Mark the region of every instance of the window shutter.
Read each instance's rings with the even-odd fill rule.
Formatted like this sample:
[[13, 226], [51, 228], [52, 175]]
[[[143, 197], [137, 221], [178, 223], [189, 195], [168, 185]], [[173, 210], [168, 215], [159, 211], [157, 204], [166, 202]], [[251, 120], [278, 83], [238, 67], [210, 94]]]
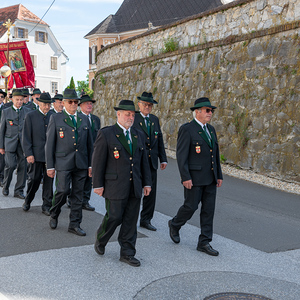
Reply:
[[45, 41], [43, 42], [48, 43], [48, 35], [45, 31], [44, 37], [45, 35]]
[[24, 29], [24, 38], [26, 38], [27, 40], [28, 36], [28, 29]]
[[16, 26], [14, 29], [14, 37], [17, 38], [18, 38], [18, 29]]
[[92, 64], [92, 49], [93, 48], [89, 47], [89, 64]]
[[37, 67], [37, 56], [35, 55], [30, 55], [34, 69], [35, 68]]
[[35, 32], [35, 41], [38, 42], [38, 33], [40, 32], [36, 31]]

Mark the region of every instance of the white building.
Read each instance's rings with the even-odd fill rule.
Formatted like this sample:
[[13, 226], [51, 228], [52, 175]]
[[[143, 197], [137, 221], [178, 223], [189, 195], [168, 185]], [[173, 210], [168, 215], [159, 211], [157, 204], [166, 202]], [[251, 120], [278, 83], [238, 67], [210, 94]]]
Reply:
[[0, 43], [7, 43], [7, 29], [1, 23], [5, 23], [9, 18], [15, 26], [11, 28], [10, 42], [27, 41], [27, 47], [30, 53], [35, 73], [35, 87], [40, 88], [39, 90], [49, 92], [52, 96], [57, 89], [61, 94], [66, 80], [66, 63], [68, 62], [68, 58], [52, 32], [49, 25], [31, 12], [21, 4], [3, 8], [0, 9]]

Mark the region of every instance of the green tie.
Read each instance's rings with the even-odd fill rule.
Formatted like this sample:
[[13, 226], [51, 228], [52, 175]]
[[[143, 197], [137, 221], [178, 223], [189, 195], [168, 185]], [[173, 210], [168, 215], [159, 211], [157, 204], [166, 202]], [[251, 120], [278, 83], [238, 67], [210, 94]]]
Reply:
[[205, 124], [203, 127], [203, 130], [209, 142], [209, 145], [212, 146], [211, 139], [211, 138], [208, 133], [207, 131], [207, 127]]
[[70, 116], [72, 120], [73, 126], [74, 124], [75, 134], [75, 139], [77, 143], [78, 135], [77, 128], [77, 124], [75, 118], [75, 116], [74, 115], [70, 115]]
[[129, 132], [130, 131], [126, 130], [126, 138], [130, 149], [131, 155], [132, 153], [132, 144], [130, 139]]
[[151, 125], [149, 117], [145, 117], [145, 118], [147, 122], [146, 122], [148, 131], [148, 135], [150, 138], [150, 131]]
[[18, 109], [16, 110], [19, 115], [20, 110], [21, 109]]

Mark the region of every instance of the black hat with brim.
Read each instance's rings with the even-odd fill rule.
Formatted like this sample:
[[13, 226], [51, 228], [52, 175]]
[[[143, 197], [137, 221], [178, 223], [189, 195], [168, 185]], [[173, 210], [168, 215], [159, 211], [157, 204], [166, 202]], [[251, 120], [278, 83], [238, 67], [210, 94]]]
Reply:
[[84, 94], [86, 95], [82, 95], [80, 99], [79, 105], [80, 105], [85, 102], [90, 102], [95, 103], [96, 101], [90, 98], [89, 95], [88, 95]]
[[22, 89], [23, 95], [24, 96], [26, 97], [30, 95], [29, 90], [28, 88], [24, 88]]
[[1, 89], [0, 90], [0, 94], [3, 94], [5, 98], [7, 95], [7, 93]]
[[45, 93], [43, 93], [41, 94], [39, 99], [38, 100], [39, 102], [48, 103], [52, 103], [52, 99], [49, 93], [47, 92]]
[[206, 97], [202, 97], [200, 98], [199, 98], [195, 101], [194, 106], [190, 108], [193, 112], [196, 109], [204, 107], [208, 107], [214, 109], [218, 108], [216, 107], [211, 105], [210, 100]]
[[139, 98], [139, 100], [155, 104], [158, 104], [158, 102], [153, 99], [153, 97], [152, 93], [143, 92], [142, 95], [137, 97], [138, 100]]
[[70, 89], [66, 88], [63, 93], [63, 99], [67, 99], [80, 100], [80, 99], [77, 94], [75, 90], [76, 89]]
[[34, 88], [34, 89], [31, 95], [40, 94], [41, 94], [41, 92], [39, 88]]
[[114, 108], [116, 111], [121, 110], [132, 111], [136, 112], [134, 102], [130, 100], [121, 100], [118, 107], [114, 107]]
[[61, 94], [57, 94], [52, 98], [54, 101], [52, 102], [56, 102], [55, 101], [56, 100], [60, 100], [62, 101], [63, 99], [63, 95]]
[[12, 94], [12, 96], [23, 96], [24, 97], [22, 89], [13, 89]]

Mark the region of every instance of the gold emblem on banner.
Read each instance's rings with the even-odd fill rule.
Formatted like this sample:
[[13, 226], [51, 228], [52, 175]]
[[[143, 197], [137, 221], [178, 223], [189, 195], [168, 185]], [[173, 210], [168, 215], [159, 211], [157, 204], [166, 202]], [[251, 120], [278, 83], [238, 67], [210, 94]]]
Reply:
[[202, 151], [201, 150], [200, 146], [196, 146], [195, 149], [196, 149], [196, 153], [198, 154]]

